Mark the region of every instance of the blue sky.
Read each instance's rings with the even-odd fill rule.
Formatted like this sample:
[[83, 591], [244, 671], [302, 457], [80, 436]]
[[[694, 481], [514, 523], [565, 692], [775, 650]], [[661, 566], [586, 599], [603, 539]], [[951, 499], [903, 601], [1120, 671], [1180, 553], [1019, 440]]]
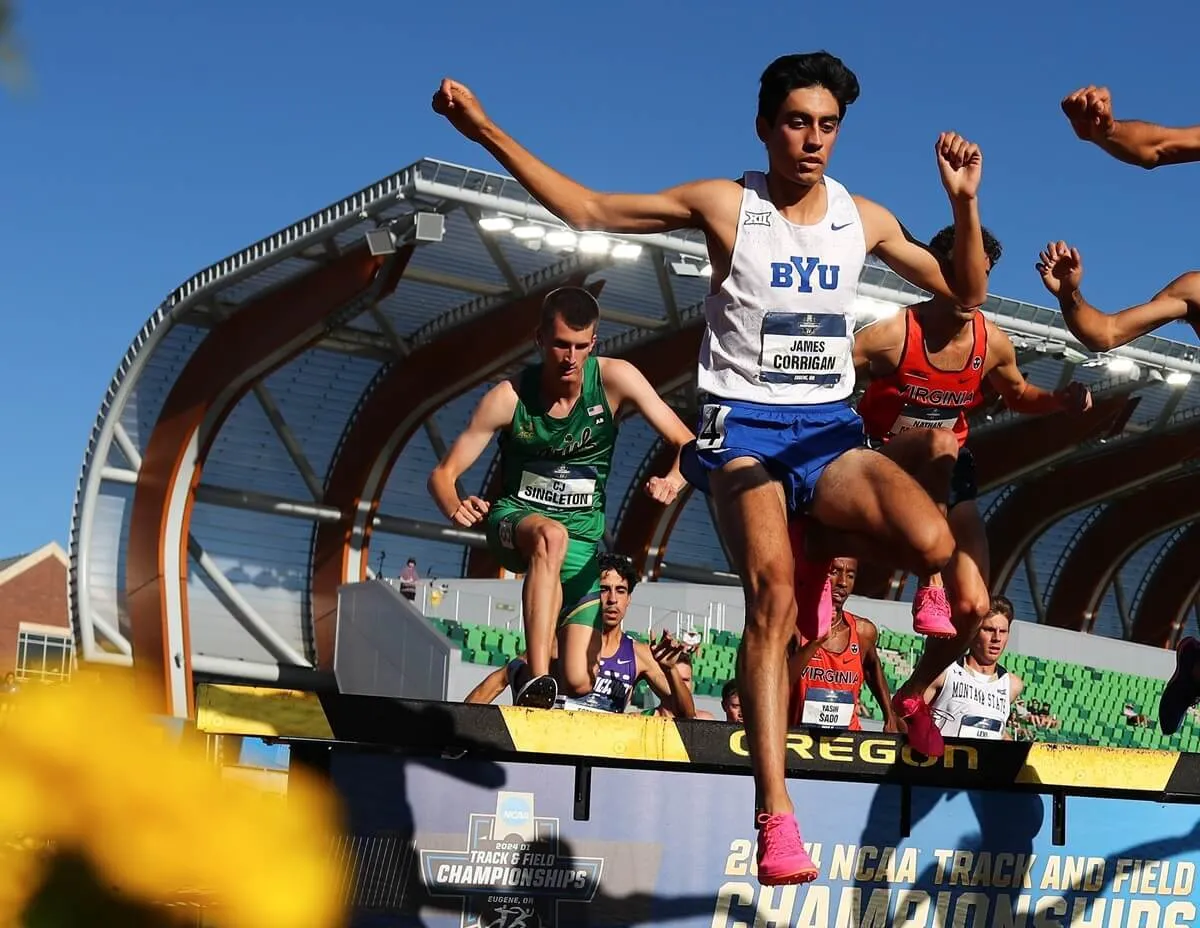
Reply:
[[1057, 107], [1060, 97], [1082, 83], [1105, 83], [1114, 91], [1117, 115], [1173, 123], [1199, 122], [1193, 40], [1200, 15], [1190, 3], [1158, 3], [1151, 18], [1136, 4], [1102, 13], [1068, 4], [826, 4], [827, 14], [798, 3], [756, 3], [739, 13], [728, 1], [480, 4], [330, 3], [272, 0], [178, 4], [131, 0], [111, 4], [18, 0], [18, 27], [33, 78], [26, 91], [0, 94], [0, 289], [6, 333], [0, 341], [0, 401], [7, 445], [0, 459], [0, 556], [67, 539], [74, 484], [103, 392], [129, 342], [166, 293], [201, 267], [424, 155], [493, 168], [485, 153], [462, 140], [429, 109], [429, 98], [445, 73], [471, 84], [496, 120], [546, 159], [598, 189], [648, 190], [700, 176], [734, 176], [763, 162], [752, 128], [757, 77], [776, 54], [827, 48], [859, 74], [863, 96], [851, 110], [829, 172], [854, 190], [888, 205], [916, 234], [927, 237], [949, 219], [931, 150], [939, 131], [956, 130], [981, 144], [986, 158], [981, 212], [1007, 251], [993, 275], [994, 292], [1045, 303], [1033, 263], [1048, 237], [1066, 237], [1084, 250], [1088, 295], [1103, 308], [1138, 302], [1197, 261], [1192, 212], [1200, 197], [1200, 165], [1143, 173], [1076, 141]]

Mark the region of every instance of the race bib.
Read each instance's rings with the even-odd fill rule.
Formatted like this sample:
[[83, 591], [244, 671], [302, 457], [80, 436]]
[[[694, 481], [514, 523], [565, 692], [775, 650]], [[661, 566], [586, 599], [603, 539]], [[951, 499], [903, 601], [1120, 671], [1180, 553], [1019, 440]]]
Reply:
[[960, 724], [959, 737], [991, 740], [1002, 740], [1003, 723], [1000, 719], [980, 716], [964, 716]]
[[959, 410], [955, 409], [908, 404], [903, 407], [890, 431], [893, 436], [909, 430], [918, 429], [953, 429], [959, 417]]
[[809, 687], [805, 692], [805, 698], [802, 710], [802, 725], [844, 729], [849, 727], [853, 718], [855, 707], [854, 694], [847, 690], [841, 690]]
[[560, 465], [550, 469], [545, 473], [539, 473], [528, 470], [523, 470], [517, 496], [520, 500], [544, 507], [563, 510], [585, 510], [593, 508], [596, 494], [596, 480], [592, 471], [585, 468]]
[[760, 380], [769, 383], [835, 386], [840, 383], [852, 359], [852, 344], [845, 315], [832, 313], [806, 313], [766, 312], [763, 318], [761, 333]]

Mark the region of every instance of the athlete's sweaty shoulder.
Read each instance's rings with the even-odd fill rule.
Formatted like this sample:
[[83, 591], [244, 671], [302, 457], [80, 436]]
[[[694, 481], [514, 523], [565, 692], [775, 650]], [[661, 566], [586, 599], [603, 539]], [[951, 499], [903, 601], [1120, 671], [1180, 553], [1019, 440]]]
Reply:
[[723, 178], [695, 181], [679, 189], [687, 207], [691, 211], [695, 226], [705, 232], [709, 247], [710, 257], [716, 265], [727, 264], [731, 257], [736, 239], [738, 219], [741, 209], [744, 186], [741, 180]]
[[907, 327], [908, 308], [905, 308], [885, 318], [870, 323], [855, 333], [854, 349], [857, 367], [867, 366], [872, 378], [890, 375], [899, 366], [904, 347]]
[[986, 354], [986, 360], [984, 370], [985, 375], [1001, 367], [1015, 363], [1016, 357], [1015, 349], [1011, 340], [1007, 333], [992, 321], [984, 316], [984, 323], [987, 335]]
[[850, 195], [859, 213], [863, 228], [864, 239], [868, 253], [872, 252], [877, 245], [899, 226], [898, 220], [887, 208], [863, 196], [856, 194]]
[[874, 646], [878, 637], [878, 631], [876, 625], [869, 619], [857, 616], [853, 616], [856, 627], [856, 631], [863, 646]]
[[472, 420], [472, 425], [479, 428], [485, 428], [495, 431], [507, 428], [511, 423], [516, 412], [519, 396], [519, 383], [520, 373], [513, 378], [502, 380], [485, 393], [479, 402]]

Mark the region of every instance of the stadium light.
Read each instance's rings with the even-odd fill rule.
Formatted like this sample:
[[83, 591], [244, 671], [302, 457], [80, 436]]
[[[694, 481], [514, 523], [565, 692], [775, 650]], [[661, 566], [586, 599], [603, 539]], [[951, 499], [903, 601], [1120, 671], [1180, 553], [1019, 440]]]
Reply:
[[1131, 374], [1137, 370], [1137, 366], [1134, 361], [1126, 357], [1114, 357], [1107, 360], [1107, 366], [1110, 373], [1127, 373]]
[[513, 220], [506, 216], [496, 215], [498, 216], [483, 217], [478, 222], [479, 228], [485, 231], [494, 232], [503, 232], [511, 230], [514, 225]]
[[567, 229], [552, 229], [546, 233], [544, 240], [547, 245], [558, 248], [567, 248], [575, 246], [577, 241], [577, 237], [575, 233]]
[[586, 234], [578, 241], [578, 249], [581, 253], [588, 254], [605, 254], [609, 249], [609, 243], [608, 239], [601, 235], [591, 234]]
[[613, 248], [611, 253], [613, 258], [625, 260], [633, 260], [640, 256], [643, 247], [639, 244], [627, 242], [618, 242]]
[[528, 223], [512, 229], [511, 234], [516, 238], [523, 241], [528, 241], [543, 238], [547, 231], [544, 226], [534, 223]]
[[1171, 371], [1166, 377], [1166, 383], [1171, 386], [1180, 387], [1185, 386], [1189, 384], [1192, 376], [1190, 373], [1183, 371]]

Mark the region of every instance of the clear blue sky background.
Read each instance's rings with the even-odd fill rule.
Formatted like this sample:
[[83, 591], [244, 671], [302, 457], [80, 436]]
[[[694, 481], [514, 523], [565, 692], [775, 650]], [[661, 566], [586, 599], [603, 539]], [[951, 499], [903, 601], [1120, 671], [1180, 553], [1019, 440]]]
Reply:
[[1089, 296], [1106, 308], [1136, 302], [1199, 261], [1192, 216], [1200, 199], [1200, 165], [1142, 173], [1076, 141], [1057, 107], [1060, 97], [1082, 83], [1104, 83], [1114, 90], [1117, 116], [1200, 123], [1194, 41], [1200, 13], [1189, 3], [1128, 4], [1105, 13], [1073, 4], [827, 3], [823, 14], [802, 3], [661, 2], [479, 4], [343, 3], [267, 0], [191, 3], [18, 0], [18, 27], [33, 78], [26, 92], [0, 94], [0, 295], [5, 328], [0, 343], [0, 404], [5, 428], [0, 467], [0, 556], [67, 539], [73, 488], [99, 402], [127, 345], [165, 294], [203, 266], [424, 155], [493, 168], [486, 154], [463, 141], [429, 109], [430, 96], [445, 73], [470, 83], [500, 124], [556, 165], [596, 187], [646, 190], [702, 176], [733, 176], [763, 163], [753, 126], [757, 77], [775, 55], [827, 47], [857, 71], [864, 95], [851, 111], [829, 173], [894, 210], [915, 233], [927, 237], [949, 219], [931, 154], [936, 134], [949, 128], [981, 143], [986, 157], [982, 213], [1007, 250], [993, 277], [994, 292], [1046, 303], [1033, 263], [1048, 237], [1066, 237], [1084, 250]]

